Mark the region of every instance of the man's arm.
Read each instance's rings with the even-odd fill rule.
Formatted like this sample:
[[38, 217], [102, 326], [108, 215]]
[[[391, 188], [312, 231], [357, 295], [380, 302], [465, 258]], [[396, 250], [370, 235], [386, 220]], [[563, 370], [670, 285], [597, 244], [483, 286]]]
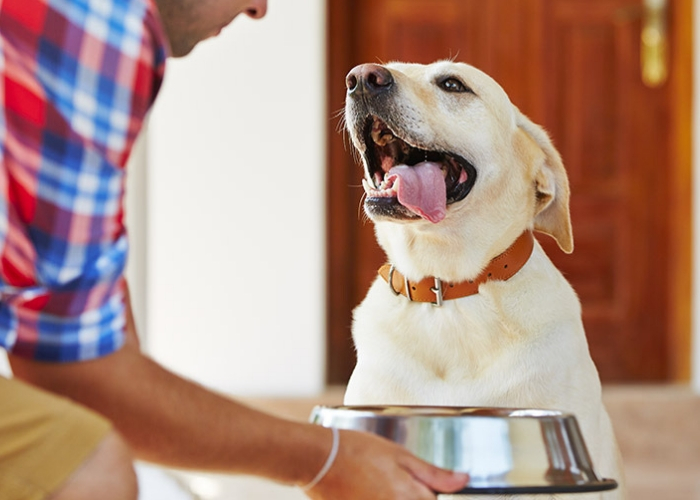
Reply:
[[[219, 395], [168, 371], [140, 352], [132, 321], [129, 314], [127, 341], [122, 349], [105, 357], [88, 361], [62, 364], [41, 362], [10, 356], [11, 365], [16, 376], [50, 391], [67, 396], [107, 416], [129, 443], [139, 458], [175, 467], [257, 475], [288, 484], [304, 485], [314, 477], [328, 456], [332, 439], [330, 430], [319, 426], [289, 421], [266, 414]], [[377, 498], [435, 498], [430, 489], [453, 491], [463, 487], [465, 478], [435, 468], [419, 460], [399, 446], [372, 435], [343, 430], [340, 437], [340, 452], [328, 475], [309, 494], [314, 498], [331, 500]]]
[[[288, 483], [303, 482], [316, 466], [320, 468], [330, 447], [330, 433], [328, 442], [315, 436], [315, 429], [274, 418], [211, 392], [166, 370], [140, 352], [130, 343], [115, 353], [92, 361], [60, 364], [39, 362], [11, 356], [11, 365], [16, 376], [55, 393], [62, 394], [95, 410], [109, 418], [140, 458], [177, 467], [239, 472], [265, 476]], [[270, 445], [281, 435], [287, 441], [285, 448]], [[306, 449], [306, 456], [293, 456], [296, 447]]]

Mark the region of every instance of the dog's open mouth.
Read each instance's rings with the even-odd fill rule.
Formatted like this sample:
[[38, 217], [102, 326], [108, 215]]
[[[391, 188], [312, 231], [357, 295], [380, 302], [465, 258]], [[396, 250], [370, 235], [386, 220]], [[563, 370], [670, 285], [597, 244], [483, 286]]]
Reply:
[[385, 122], [374, 116], [370, 116], [366, 122], [363, 134], [366, 146], [365, 155], [369, 178], [363, 179], [363, 185], [367, 196], [365, 202], [368, 209], [374, 213], [396, 217], [411, 218], [419, 216], [434, 223], [440, 222], [445, 216], [448, 205], [462, 200], [468, 195], [476, 180], [476, 168], [462, 157], [448, 152], [423, 149], [411, 145], [394, 133]]

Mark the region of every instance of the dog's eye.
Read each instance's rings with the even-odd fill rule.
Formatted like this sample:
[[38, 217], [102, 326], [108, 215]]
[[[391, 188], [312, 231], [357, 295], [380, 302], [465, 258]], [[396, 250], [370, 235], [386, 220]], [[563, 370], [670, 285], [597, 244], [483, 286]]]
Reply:
[[461, 93], [472, 93], [472, 90], [466, 86], [459, 80], [453, 77], [449, 77], [443, 79], [438, 82], [438, 85], [444, 90], [448, 92]]

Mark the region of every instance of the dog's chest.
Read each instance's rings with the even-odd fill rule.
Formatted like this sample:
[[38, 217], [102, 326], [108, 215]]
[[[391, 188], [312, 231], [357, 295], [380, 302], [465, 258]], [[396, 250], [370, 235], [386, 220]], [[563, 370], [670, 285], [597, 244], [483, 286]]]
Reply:
[[514, 334], [490, 312], [472, 304], [465, 306], [452, 302], [440, 308], [424, 304], [410, 304], [403, 308], [398, 308], [386, 316], [384, 325], [374, 324], [384, 332], [390, 332], [386, 338], [393, 346], [398, 356], [404, 356], [414, 362], [414, 368], [421, 367], [438, 379], [453, 382], [465, 377], [471, 378], [476, 377], [501, 357], [508, 342], [504, 342]]
[[504, 384], [504, 380], [515, 379], [509, 375], [518, 371], [519, 353], [533, 347], [523, 340], [523, 333], [507, 323], [483, 299], [450, 303], [442, 307], [435, 307], [429, 304], [403, 304], [389, 308], [376, 307], [376, 301], [367, 301], [356, 311], [354, 333], [358, 353], [357, 378], [365, 371], [373, 380], [372, 386], [384, 388], [386, 398], [401, 394], [405, 404], [453, 404], [461, 400], [480, 400], [480, 404], [493, 403], [509, 391], [511, 383]]
[[386, 296], [382, 288], [371, 290], [367, 298], [356, 311], [353, 332], [358, 354], [358, 362], [350, 388], [372, 386], [373, 399], [405, 404], [444, 404], [493, 405], [525, 403], [543, 398], [541, 380], [546, 380], [551, 365], [529, 362], [542, 357], [551, 347], [533, 335], [521, 322], [511, 321], [508, 314], [503, 312], [503, 306], [484, 296], [452, 301], [440, 307], [424, 304], [409, 303], [404, 297]]

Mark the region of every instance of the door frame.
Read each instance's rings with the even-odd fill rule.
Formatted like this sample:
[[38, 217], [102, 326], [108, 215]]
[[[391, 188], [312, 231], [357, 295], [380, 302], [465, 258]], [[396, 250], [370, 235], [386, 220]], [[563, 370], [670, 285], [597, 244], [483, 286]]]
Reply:
[[[354, 162], [347, 139], [339, 129], [340, 120], [338, 112], [342, 109], [345, 95], [344, 79], [350, 68], [360, 63], [353, 52], [352, 34], [357, 32], [352, 0], [327, 0], [327, 108], [334, 115], [327, 136], [327, 220], [326, 224], [327, 244], [327, 350], [326, 373], [327, 383], [334, 385], [345, 383], [354, 363], [349, 352], [351, 317], [349, 312], [358, 304], [352, 304], [347, 288], [352, 281], [347, 263], [353, 261], [350, 253], [353, 233], [348, 210], [357, 215], [357, 207], [348, 207], [350, 193], [349, 186], [359, 184], [359, 178], [348, 173], [359, 171]], [[667, 84], [672, 90], [670, 115], [672, 145], [669, 186], [668, 226], [669, 230], [669, 316], [667, 330], [669, 382], [689, 382], [692, 369], [692, 213], [692, 177], [693, 17], [693, 0], [669, 0], [670, 51], [671, 71]]]
[[348, 351], [351, 344], [350, 334], [351, 316], [347, 313], [354, 307], [348, 294], [342, 290], [352, 282], [349, 270], [351, 238], [354, 233], [349, 225], [347, 213], [350, 195], [348, 186], [360, 180], [347, 178], [354, 162], [342, 130], [339, 114], [345, 100], [345, 75], [357, 63], [353, 56], [351, 35], [355, 24], [351, 0], [326, 0], [327, 17], [327, 108], [333, 117], [327, 133], [326, 205], [327, 209], [326, 228], [327, 289], [326, 310], [327, 341], [326, 346], [326, 380], [329, 385], [344, 384], [354, 365], [349, 358]]
[[693, 111], [693, 0], [677, 0], [671, 3], [673, 8], [670, 19], [672, 72], [668, 84], [673, 90], [671, 104], [671, 136], [674, 141], [671, 154], [672, 164], [670, 181], [669, 234], [669, 245], [671, 261], [669, 268], [669, 313], [668, 338], [670, 377], [675, 382], [690, 382], [692, 367], [692, 308], [693, 230], [692, 202], [693, 192]]

